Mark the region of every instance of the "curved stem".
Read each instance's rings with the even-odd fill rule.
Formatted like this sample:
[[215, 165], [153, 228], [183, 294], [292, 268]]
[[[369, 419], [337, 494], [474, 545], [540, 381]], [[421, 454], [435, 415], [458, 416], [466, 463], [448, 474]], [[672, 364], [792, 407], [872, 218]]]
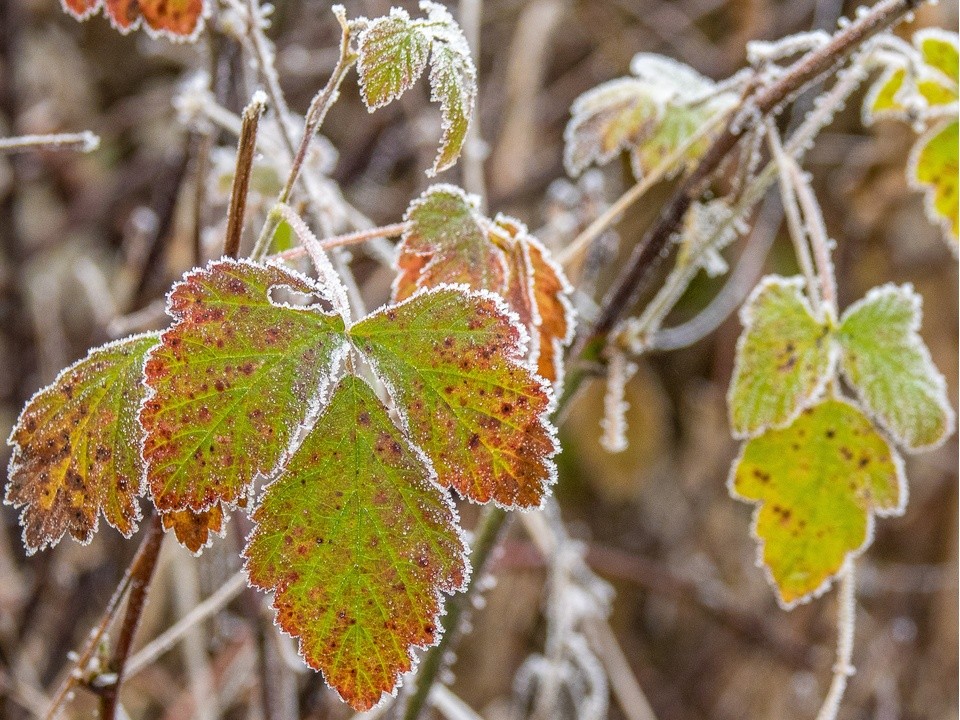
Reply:
[[850, 560], [841, 576], [838, 596], [837, 643], [836, 661], [833, 668], [833, 676], [830, 687], [818, 714], [816, 720], [835, 720], [850, 677], [855, 671], [851, 664], [854, 640], [856, 613], [856, 585], [854, 563]]
[[[358, 58], [350, 46], [351, 29], [344, 16], [338, 15], [342, 29], [342, 33], [339, 59], [326, 85], [312, 100], [306, 115], [304, 128], [300, 143], [295, 153], [289, 174], [277, 200], [277, 204], [283, 204], [287, 202], [299, 177], [311, 143], [322, 124], [328, 111], [339, 95], [339, 88], [348, 71]], [[281, 218], [277, 213], [271, 212], [268, 216], [250, 258], [257, 261], [266, 255]]]

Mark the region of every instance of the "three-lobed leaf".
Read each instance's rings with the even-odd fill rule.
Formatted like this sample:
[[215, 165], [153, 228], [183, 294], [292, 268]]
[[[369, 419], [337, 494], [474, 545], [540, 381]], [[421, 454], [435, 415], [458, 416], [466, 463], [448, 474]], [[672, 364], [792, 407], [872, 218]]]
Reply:
[[758, 504], [752, 528], [760, 543], [759, 562], [766, 568], [781, 604], [788, 608], [824, 592], [835, 575], [871, 541], [873, 514], [892, 515], [901, 513], [906, 501], [906, 487], [901, 460], [883, 437], [873, 429], [870, 420], [852, 404], [838, 399], [829, 399], [802, 412], [787, 428], [769, 431], [747, 442], [733, 468], [729, 484], [734, 497]]
[[141, 493], [143, 466], [139, 450], [140, 429], [136, 416], [144, 393], [141, 379], [145, 356], [157, 343], [157, 334], [144, 334], [95, 348], [84, 358], [62, 371], [53, 383], [37, 392], [24, 408], [7, 441], [13, 447], [4, 502], [22, 508], [23, 541], [28, 553], [57, 544], [67, 531], [80, 542], [89, 542], [97, 528], [100, 515], [127, 538], [135, 532], [140, 515], [137, 499]]
[[465, 37], [447, 9], [438, 3], [422, 0], [419, 7], [427, 13], [427, 18], [412, 18], [402, 8], [392, 8], [389, 15], [369, 21], [358, 37], [358, 72], [360, 76], [361, 94], [368, 109], [372, 111], [397, 99], [418, 80], [429, 62], [431, 69], [429, 76], [432, 100], [440, 104], [442, 128], [440, 149], [429, 174], [433, 175], [452, 166], [459, 156], [469, 128], [477, 92], [476, 70]]
[[284, 630], [300, 639], [300, 652], [355, 709], [366, 710], [395, 688], [400, 674], [412, 668], [411, 647], [432, 645], [440, 636], [441, 591], [450, 593], [461, 588], [469, 571], [463, 540], [459, 533], [456, 513], [422, 456], [409, 445], [404, 433], [393, 424], [387, 410], [364, 380], [348, 375], [341, 379], [323, 413], [276, 478], [268, 486], [253, 518], [258, 523], [245, 551], [250, 582], [265, 590], [273, 590], [278, 622]]
[[835, 355], [826, 321], [816, 318], [802, 291], [803, 279], [771, 276], [760, 283], [742, 308], [740, 316], [745, 329], [737, 344], [735, 367], [728, 397], [731, 424], [735, 437], [750, 437], [768, 428], [785, 426], [803, 409], [817, 400], [831, 375]]
[[938, 445], [953, 431], [954, 414], [946, 396], [946, 385], [943, 377], [934, 366], [929, 353], [918, 334], [921, 321], [921, 299], [911, 286], [886, 285], [871, 290], [866, 297], [848, 308], [841, 321], [837, 337], [842, 350], [840, 366], [864, 407], [904, 447], [913, 451]]

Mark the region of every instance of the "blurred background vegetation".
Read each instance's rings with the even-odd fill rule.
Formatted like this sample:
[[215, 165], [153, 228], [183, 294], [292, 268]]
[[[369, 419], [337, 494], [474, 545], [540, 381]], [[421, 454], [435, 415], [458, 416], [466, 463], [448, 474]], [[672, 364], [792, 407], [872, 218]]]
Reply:
[[[57, 0], [0, 0], [0, 135], [93, 130], [103, 141], [94, 153], [46, 152], [0, 157], [0, 432], [5, 435], [27, 397], [90, 347], [139, 327], [162, 325], [158, 302], [170, 282], [191, 266], [198, 237], [203, 255], [216, 255], [226, 198], [216, 187], [205, 189], [205, 205], [197, 214], [197, 138], [179, 123], [172, 101], [187, 76], [211, 68], [222, 104], [239, 112], [256, 78], [228, 40], [178, 46], [137, 33], [122, 37], [100, 16], [82, 24], [63, 14]], [[686, 350], [650, 355], [628, 386], [630, 448], [612, 456], [598, 445], [603, 384], [589, 386], [567, 417], [557, 494], [570, 532], [587, 543], [590, 565], [617, 588], [611, 625], [659, 719], [812, 718], [826, 689], [834, 658], [834, 595], [786, 613], [778, 608], [756, 560], [748, 506], [729, 499], [724, 482], [737, 445], [730, 440], [724, 398], [740, 323], [732, 316], [715, 333]], [[855, 4], [825, 0], [483, 0], [478, 127], [490, 150], [486, 165], [489, 210], [508, 212], [526, 221], [549, 246], [560, 247], [630, 183], [629, 166], [614, 164], [575, 183], [563, 180], [562, 135], [574, 97], [603, 81], [626, 74], [631, 56], [640, 50], [668, 54], [719, 80], [743, 65], [747, 40], [776, 38], [813, 27], [831, 28]], [[876, 542], [860, 564], [856, 668], [840, 717], [884, 720], [958, 717], [957, 445], [954, 438], [939, 450], [908, 459], [911, 499], [905, 516], [878, 522]], [[923, 212], [921, 197], [907, 188], [903, 171], [913, 136], [910, 127], [894, 121], [862, 128], [858, 97], [819, 138], [807, 161], [836, 249], [841, 308], [883, 281], [913, 282], [925, 301], [924, 337], [957, 405], [958, 317], [957, 265]], [[86, 548], [65, 540], [55, 550], [24, 558], [15, 511], [4, 506], [0, 539], [0, 718], [26, 718], [42, 707], [67, 658], [99, 616], [136, 547], [107, 527]], [[307, 718], [343, 718], [350, 714], [314, 673], [296, 674], [270, 629], [270, 618], [245, 596], [195, 632], [183, 646], [127, 681], [124, 703], [133, 718], [261, 717], [257, 647], [265, 653], [270, 678]], [[398, 222], [409, 201], [425, 188], [438, 134], [438, 113], [424, 84], [372, 116], [362, 107], [352, 75], [322, 130], [337, 152], [331, 173], [349, 201], [379, 224]], [[544, 641], [542, 560], [516, 526], [495, 565], [496, 586], [489, 590], [458, 653], [453, 687], [488, 720], [509, 717], [514, 671]], [[278, 71], [292, 108], [303, 111], [334, 65], [339, 31], [326, 1], [278, 0], [269, 35], [278, 44]], [[149, 640], [239, 568], [240, 523], [231, 522], [228, 533], [197, 560], [171, 542], [165, 549], [139, 637]], [[602, 290], [670, 190], [655, 188], [604, 240], [605, 264], [571, 271]], [[796, 267], [775, 206], [756, 221], [754, 232], [778, 236], [765, 268], [791, 274]], [[358, 253], [356, 267], [371, 307], [387, 298], [391, 274]], [[708, 302], [724, 280], [697, 280], [666, 325], [687, 319]], [[901, 34], [923, 26], [957, 27], [956, 2], [924, 7]], [[388, 0], [348, 0], [349, 15], [379, 16], [389, 11]], [[89, 718], [93, 699], [82, 691], [68, 713]], [[199, 677], [217, 702], [196, 707]], [[230, 163], [234, 139], [220, 138]], [[464, 506], [465, 525], [472, 524], [476, 508]], [[458, 167], [440, 179], [460, 182]], [[741, 242], [726, 253], [735, 262]]]

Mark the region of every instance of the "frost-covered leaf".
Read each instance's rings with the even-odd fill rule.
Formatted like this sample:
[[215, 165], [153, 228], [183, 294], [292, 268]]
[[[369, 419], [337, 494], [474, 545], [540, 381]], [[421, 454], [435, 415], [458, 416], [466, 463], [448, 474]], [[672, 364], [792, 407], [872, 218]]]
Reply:
[[[879, 118], [890, 117], [911, 120], [918, 113], [922, 116], [930, 110], [955, 104], [958, 100], [958, 34], [936, 29], [925, 29], [914, 34], [913, 43], [919, 52], [921, 63], [911, 62], [912, 58], [898, 58], [894, 56], [866, 96], [863, 109], [864, 122], [868, 125]], [[947, 115], [956, 115], [955, 111], [947, 111]]]
[[575, 315], [570, 299], [572, 289], [563, 271], [540, 242], [528, 232], [525, 225], [508, 216], [498, 215], [489, 237], [506, 244], [506, 253], [509, 269], [509, 280], [505, 297], [509, 305], [517, 314], [530, 336], [529, 360], [540, 376], [559, 387], [563, 377], [563, 357], [565, 348], [571, 343], [575, 327]]
[[637, 79], [626, 77], [606, 82], [578, 97], [571, 108], [571, 118], [565, 130], [564, 165], [568, 174], [573, 177], [579, 176], [590, 164], [604, 165], [611, 161], [622, 151], [632, 148], [649, 129], [650, 125], [658, 122], [662, 117], [665, 98], [661, 97], [657, 87]]
[[383, 692], [394, 692], [399, 676], [411, 668], [411, 647], [426, 647], [438, 641], [442, 591], [449, 593], [461, 588], [469, 571], [454, 509], [421, 457], [408, 443], [368, 384], [353, 375], [342, 378], [326, 409], [275, 480], [267, 488], [253, 518], [258, 524], [245, 551], [250, 582], [263, 589], [273, 591], [278, 623], [287, 632], [299, 638], [301, 655], [357, 710], [366, 710], [380, 701]]
[[955, 254], [960, 233], [958, 226], [958, 214], [960, 210], [960, 192], [958, 188], [958, 137], [960, 130], [957, 119], [945, 124], [936, 126], [918, 140], [912, 151], [908, 171], [908, 178], [913, 185], [924, 191], [926, 210], [930, 219], [940, 225], [948, 239]]
[[[682, 147], [704, 126], [713, 121], [717, 116], [731, 108], [737, 102], [736, 97], [729, 94], [720, 94], [715, 98], [689, 106], [672, 104], [668, 105], [661, 120], [647, 138], [637, 144], [631, 152], [631, 164], [635, 177], [640, 178], [656, 169], [671, 155]], [[679, 164], [678, 169], [696, 161], [710, 146], [712, 136], [706, 135], [689, 146], [682, 155], [684, 162]]]
[[398, 301], [409, 297], [418, 290], [448, 284], [464, 284], [475, 290], [488, 290], [504, 297], [530, 334], [529, 362], [546, 379], [556, 383], [562, 376], [563, 349], [572, 341], [574, 318], [569, 296], [572, 290], [562, 270], [539, 241], [517, 220], [501, 214], [494, 222], [479, 213], [476, 200], [458, 188], [447, 185], [434, 185], [412, 204], [406, 214], [408, 229], [402, 238], [397, 257], [398, 274], [393, 286], [393, 298]]
[[373, 19], [360, 34], [358, 40], [359, 53], [357, 66], [362, 97], [368, 108], [373, 109], [381, 107], [399, 97], [416, 82], [425, 69], [430, 51], [430, 40], [417, 22], [413, 21], [404, 9], [393, 7], [388, 16]]
[[477, 90], [475, 67], [463, 33], [446, 8], [438, 3], [423, 0], [419, 5], [428, 17], [412, 19], [403, 9], [392, 8], [390, 15], [370, 21], [358, 37], [358, 70], [364, 102], [371, 111], [398, 98], [418, 80], [429, 61], [431, 68], [429, 78], [432, 100], [441, 104], [442, 138], [437, 158], [428, 174], [433, 175], [452, 166], [458, 158], [471, 121]]
[[[716, 84], [687, 66], [665, 57], [649, 53], [640, 53], [630, 62], [633, 76], [607, 82], [581, 95], [571, 107], [571, 118], [565, 131], [565, 167], [570, 175], [577, 176], [591, 163], [606, 164], [622, 150], [630, 150], [634, 174], [638, 179], [651, 172], [682, 147], [707, 124], [737, 103], [735, 94], [717, 89]], [[698, 159], [709, 146], [711, 138], [706, 135], [683, 152], [682, 161], [667, 170], [668, 175]]]
[[140, 515], [137, 499], [141, 493], [142, 462], [139, 451], [140, 428], [135, 418], [144, 393], [141, 379], [145, 355], [158, 341], [156, 333], [131, 337], [93, 349], [86, 357], [62, 371], [53, 383], [37, 392], [24, 408], [8, 439], [12, 448], [5, 502], [22, 508], [23, 543], [29, 553], [57, 544], [67, 531], [80, 542], [89, 542], [97, 529], [100, 514], [127, 538], [135, 532]]
[[912, 450], [934, 446], [942, 442], [953, 430], [954, 414], [947, 398], [944, 378], [934, 366], [929, 353], [918, 333], [921, 322], [921, 299], [911, 286], [887, 285], [872, 289], [866, 297], [850, 307], [843, 316], [837, 337], [842, 348], [841, 369], [869, 413], [905, 447]]
[[358, 322], [350, 330], [351, 339], [373, 363], [379, 376], [384, 380], [412, 438], [434, 464], [440, 485], [455, 488], [461, 495], [482, 503], [491, 500], [505, 506], [538, 507], [556, 471], [552, 457], [557, 450], [552, 427], [544, 420], [553, 396], [544, 382], [525, 367], [526, 335], [497, 296], [471, 292], [465, 287], [441, 286], [435, 290], [421, 291], [397, 305], [388, 306]]
[[955, 88], [960, 82], [960, 53], [958, 53], [958, 34], [937, 28], [926, 28], [915, 33], [913, 40], [914, 44], [920, 51], [926, 65], [939, 72], [951, 81]]
[[507, 274], [504, 255], [501, 249], [489, 241], [486, 219], [479, 212], [476, 198], [467, 195], [459, 188], [449, 185], [433, 185], [410, 205], [405, 215], [408, 228], [403, 235], [398, 250], [397, 262], [399, 273], [393, 285], [393, 297], [395, 301], [406, 299], [423, 287], [434, 287], [443, 283], [464, 283], [476, 289], [485, 289], [500, 293], [504, 290]]
[[740, 317], [745, 329], [737, 344], [735, 366], [728, 397], [731, 423], [735, 437], [750, 437], [770, 427], [782, 427], [818, 398], [831, 375], [835, 353], [831, 345], [829, 326], [815, 317], [802, 291], [803, 279], [769, 276], [759, 284], [741, 310]]
[[178, 42], [195, 40], [202, 28], [206, 10], [204, 0], [62, 0], [62, 5], [67, 12], [80, 20], [86, 19], [102, 8], [105, 14], [116, 29], [125, 34], [139, 27], [142, 23], [150, 34], [155, 36], [159, 35]]
[[164, 530], [173, 531], [178, 542], [195, 554], [199, 554], [203, 548], [209, 546], [214, 535], [224, 536], [226, 518], [222, 504], [219, 503], [205, 510], [197, 511], [188, 509], [163, 512], [160, 516]]
[[221, 501], [228, 504], [242, 503], [256, 473], [269, 474], [301, 424], [330, 382], [344, 344], [344, 322], [341, 316], [326, 312], [318, 306], [296, 306], [282, 301], [278, 294], [291, 291], [309, 296], [322, 296], [322, 289], [308, 278], [277, 266], [222, 260], [190, 272], [170, 293], [167, 310], [176, 319], [146, 362], [145, 376], [150, 392], [139, 417], [147, 432], [144, 447], [148, 483], [159, 510], [204, 510]]
[[873, 513], [880, 515], [900, 514], [907, 499], [901, 459], [861, 412], [848, 402], [831, 398], [802, 412], [788, 428], [769, 431], [747, 442], [733, 468], [729, 486], [734, 497], [759, 504], [753, 519], [753, 530], [760, 543], [759, 560], [766, 568], [782, 605], [789, 607], [824, 592], [846, 561], [868, 547], [872, 534]]
[[477, 89], [475, 68], [464, 39], [462, 43], [434, 42], [431, 54], [431, 70], [430, 74], [431, 100], [441, 103], [442, 135], [440, 148], [429, 175], [434, 175], [454, 165], [459, 156], [468, 131], [474, 107]]

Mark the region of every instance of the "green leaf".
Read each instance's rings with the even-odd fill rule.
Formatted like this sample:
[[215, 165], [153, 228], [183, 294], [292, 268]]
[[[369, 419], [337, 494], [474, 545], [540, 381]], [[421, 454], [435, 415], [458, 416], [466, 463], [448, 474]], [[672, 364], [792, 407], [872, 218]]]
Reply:
[[97, 530], [100, 514], [126, 538], [135, 533], [140, 514], [137, 498], [141, 495], [142, 462], [139, 451], [140, 428], [135, 417], [144, 393], [141, 378], [145, 355], [157, 343], [158, 335], [145, 333], [92, 349], [86, 357], [62, 371], [52, 384], [38, 391], [24, 408], [7, 441], [13, 448], [4, 503], [22, 507], [23, 540], [28, 554], [57, 544], [67, 531], [82, 544], [90, 541]]
[[431, 72], [429, 77], [431, 88], [431, 100], [441, 103], [442, 135], [439, 152], [428, 175], [432, 176], [454, 165], [459, 156], [468, 132], [477, 94], [476, 71], [465, 40], [461, 36], [458, 42], [434, 42], [431, 54]]
[[901, 459], [863, 414], [848, 402], [831, 398], [803, 412], [788, 428], [769, 431], [746, 443], [731, 472], [730, 489], [733, 497], [758, 504], [752, 528], [761, 545], [758, 560], [766, 569], [782, 605], [788, 608], [822, 593], [847, 561], [867, 548], [872, 536], [873, 513], [884, 516], [903, 513], [907, 494]]
[[[591, 163], [606, 164], [624, 150], [630, 150], [634, 174], [638, 179], [652, 172], [707, 124], [737, 104], [736, 94], [718, 90], [715, 83], [687, 66], [665, 57], [650, 53], [639, 53], [631, 61], [632, 76], [607, 82], [585, 93], [575, 100], [564, 136], [565, 142], [564, 161], [568, 174], [577, 176]], [[672, 174], [699, 158], [709, 146], [711, 139], [709, 133], [688, 148], [679, 162], [667, 169], [667, 175]]]
[[398, 305], [387, 307], [358, 322], [350, 329], [351, 340], [372, 362], [387, 387], [411, 437], [435, 465], [440, 485], [455, 488], [460, 494], [478, 502], [493, 500], [503, 506], [538, 507], [556, 471], [551, 457], [558, 451], [553, 431], [544, 418], [551, 406], [552, 394], [546, 384], [525, 367], [526, 335], [497, 296], [486, 293], [473, 293], [462, 287], [441, 286], [435, 290], [421, 291]]
[[906, 72], [903, 67], [889, 67], [872, 87], [865, 100], [863, 108], [863, 121], [865, 125], [870, 125], [877, 119], [883, 117], [893, 117], [906, 119], [906, 110], [899, 97], [904, 87]]
[[750, 437], [771, 427], [781, 427], [791, 422], [800, 411], [817, 400], [831, 376], [834, 364], [835, 352], [830, 341], [830, 330], [825, 321], [816, 318], [802, 292], [803, 279], [768, 276], [757, 287], [741, 310], [740, 317], [745, 329], [737, 344], [735, 364], [728, 400], [734, 437]]
[[953, 430], [954, 414], [947, 398], [945, 380], [933, 364], [929, 353], [918, 333], [921, 323], [921, 298], [910, 285], [896, 286], [891, 284], [872, 289], [867, 296], [847, 309], [843, 316], [837, 337], [842, 348], [841, 369], [869, 413], [905, 447], [911, 450], [933, 447], [943, 442]]
[[479, 212], [477, 198], [465, 194], [461, 189], [451, 185], [439, 184], [430, 187], [409, 206], [404, 218], [408, 225], [398, 249], [397, 262], [399, 273], [393, 284], [393, 297], [395, 301], [406, 299], [419, 289], [447, 283], [462, 283], [476, 289], [485, 289], [500, 293], [504, 290], [508, 271], [503, 251], [489, 241], [486, 219]]
[[931, 220], [941, 226], [952, 250], [956, 255], [960, 229], [957, 224], [960, 207], [958, 184], [958, 135], [960, 131], [957, 119], [934, 127], [918, 140], [912, 151], [908, 171], [908, 178], [913, 186], [924, 191], [926, 211]]
[[433, 175], [452, 166], [459, 156], [469, 128], [477, 92], [476, 71], [467, 42], [461, 30], [445, 7], [439, 3], [422, 0], [419, 7], [428, 14], [424, 19], [413, 19], [402, 9], [392, 8], [389, 16], [372, 20], [358, 36], [358, 69], [363, 99], [370, 111], [387, 104], [402, 95], [422, 75], [429, 58], [430, 67], [431, 99], [441, 105], [442, 137], [439, 152], [428, 175]]
[[390, 419], [388, 411], [365, 382], [353, 375], [342, 378], [324, 412], [274, 481], [267, 488], [253, 517], [258, 524], [245, 550], [250, 581], [259, 588], [273, 591], [279, 626], [300, 640], [300, 651], [311, 666], [322, 671], [328, 683], [357, 710], [366, 710], [380, 701], [382, 692], [393, 692], [400, 675], [412, 667], [411, 648], [433, 645], [440, 637], [441, 591], [450, 593], [461, 588], [469, 571], [455, 511], [444, 492], [436, 485], [429, 468]]
[[156, 506], [161, 510], [206, 510], [217, 503], [244, 504], [250, 485], [257, 473], [269, 475], [304, 419], [329, 385], [344, 348], [344, 320], [339, 316], [314, 306], [297, 306], [282, 302], [281, 291], [323, 296], [320, 286], [307, 278], [282, 267], [223, 259], [189, 273], [169, 294], [168, 311], [175, 319], [145, 363], [145, 379], [150, 391], [139, 418], [147, 433], [144, 446], [148, 480]]
[[[713, 121], [717, 116], [731, 108], [736, 102], [736, 97], [726, 94], [722, 94], [713, 99], [690, 106], [672, 104], [667, 107], [661, 121], [650, 134], [635, 146], [631, 153], [631, 164], [635, 178], [640, 178], [654, 171], [672, 154], [678, 150], [704, 126]], [[712, 135], [707, 135], [695, 142], [683, 153], [682, 160], [671, 172], [675, 172], [697, 161], [709, 147], [712, 141]]]
[[413, 21], [404, 9], [393, 7], [388, 16], [375, 19], [360, 33], [358, 40], [359, 57], [357, 67], [360, 80], [361, 95], [368, 109], [372, 110], [383, 106], [398, 98], [417, 81], [425, 69], [430, 51], [430, 40], [417, 22]]
[[626, 77], [604, 83], [578, 97], [571, 108], [571, 119], [565, 130], [564, 166], [570, 176], [577, 177], [591, 164], [606, 165], [622, 151], [631, 149], [649, 129], [662, 118], [664, 100], [658, 87], [637, 79]]

